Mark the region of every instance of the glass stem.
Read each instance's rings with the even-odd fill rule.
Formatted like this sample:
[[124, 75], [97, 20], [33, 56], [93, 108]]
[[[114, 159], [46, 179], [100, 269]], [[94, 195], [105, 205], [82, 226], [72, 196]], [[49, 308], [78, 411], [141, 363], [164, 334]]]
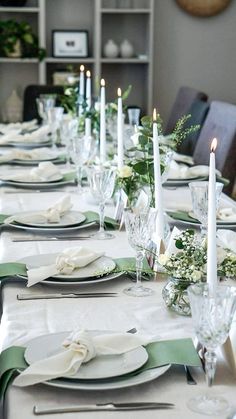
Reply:
[[80, 166], [77, 166], [76, 170], [77, 172], [77, 183], [79, 188], [82, 188], [82, 169], [84, 169]]
[[105, 203], [100, 203], [99, 205], [99, 209], [100, 223], [100, 227], [99, 231], [100, 233], [104, 232], [104, 217]]
[[211, 350], [210, 350], [205, 353], [205, 359], [206, 363], [205, 367], [206, 373], [206, 378], [208, 387], [211, 387], [213, 384], [214, 377], [215, 375], [217, 359], [215, 352]]
[[136, 285], [139, 286], [140, 286], [141, 282], [141, 276], [142, 272], [143, 262], [144, 255], [142, 251], [137, 251], [136, 258]]
[[202, 224], [201, 224], [200, 228], [201, 234], [202, 237], [207, 236], [207, 226]]

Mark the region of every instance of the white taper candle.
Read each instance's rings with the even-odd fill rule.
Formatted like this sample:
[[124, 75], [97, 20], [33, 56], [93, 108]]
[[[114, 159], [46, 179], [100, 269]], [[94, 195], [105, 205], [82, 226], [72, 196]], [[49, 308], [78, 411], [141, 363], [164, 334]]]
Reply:
[[122, 165], [123, 167], [124, 153], [123, 134], [123, 112], [122, 101], [121, 90], [119, 87], [117, 91], [118, 97], [118, 101], [117, 120], [117, 131], [118, 157], [118, 169], [121, 169]]
[[161, 176], [160, 159], [159, 144], [158, 133], [156, 109], [154, 109], [153, 114], [153, 148], [154, 170], [154, 179], [155, 207], [157, 211], [156, 226], [156, 234], [160, 239], [164, 240], [164, 217], [163, 202], [162, 181]]
[[105, 80], [101, 79], [100, 101], [100, 160], [101, 164], [105, 163], [106, 159], [106, 126], [105, 101], [106, 103], [105, 96]]

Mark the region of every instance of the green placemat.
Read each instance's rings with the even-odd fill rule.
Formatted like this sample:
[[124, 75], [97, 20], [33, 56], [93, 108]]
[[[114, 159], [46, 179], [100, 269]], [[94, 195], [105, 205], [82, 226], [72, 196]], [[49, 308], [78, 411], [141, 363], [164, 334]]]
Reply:
[[[4, 263], [0, 264], [0, 278], [5, 278], [10, 279], [16, 275], [20, 275], [27, 276], [27, 269], [25, 264], [17, 262], [7, 262], [9, 263]], [[127, 272], [127, 273], [136, 271], [136, 263], [135, 258], [119, 258], [114, 260], [116, 264], [116, 268], [110, 273], [123, 272]], [[153, 272], [150, 268], [146, 259], [144, 261], [143, 269], [143, 273], [151, 274]], [[76, 278], [74, 282], [77, 282]]]
[[[190, 338], [185, 339], [169, 340], [151, 343], [146, 346], [148, 354], [148, 360], [145, 365], [133, 373], [127, 374], [126, 377], [132, 376], [144, 371], [170, 364], [176, 364], [201, 367], [201, 363], [198, 355]], [[13, 346], [3, 351], [0, 356], [0, 397], [3, 397], [8, 386], [17, 370], [26, 368], [27, 364], [24, 359], [25, 347]]]
[[183, 211], [167, 211], [167, 214], [172, 218], [176, 220], [184, 221], [190, 223], [200, 224], [200, 222], [196, 219], [192, 217], [187, 213], [189, 212]]

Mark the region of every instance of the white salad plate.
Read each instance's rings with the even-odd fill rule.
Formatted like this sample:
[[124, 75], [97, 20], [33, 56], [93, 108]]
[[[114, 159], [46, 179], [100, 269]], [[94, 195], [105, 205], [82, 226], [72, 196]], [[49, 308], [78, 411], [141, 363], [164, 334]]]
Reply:
[[[146, 363], [148, 359], [148, 355], [146, 349], [141, 346], [140, 347], [120, 355], [108, 355], [98, 356], [86, 363], [82, 364], [77, 373], [74, 376], [64, 377], [70, 380], [98, 380], [111, 378], [123, 375], [134, 371], [138, 369]], [[66, 350], [62, 346], [63, 341], [70, 335], [70, 332], [61, 332], [57, 333], [53, 333], [37, 337], [28, 342], [24, 356], [27, 363], [30, 365], [34, 363], [58, 354]], [[93, 336], [112, 333], [113, 332], [101, 331], [90, 331], [92, 337]]]

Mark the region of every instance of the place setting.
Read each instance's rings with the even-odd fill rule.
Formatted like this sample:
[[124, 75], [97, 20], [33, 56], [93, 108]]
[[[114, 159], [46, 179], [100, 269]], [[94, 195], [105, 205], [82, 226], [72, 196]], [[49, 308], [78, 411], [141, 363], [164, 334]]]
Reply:
[[7, 146], [25, 148], [35, 148], [40, 147], [51, 146], [52, 142], [48, 135], [49, 135], [50, 131], [49, 126], [45, 125], [31, 132], [24, 133], [17, 131], [12, 130], [7, 133], [0, 136], [0, 146]]
[[44, 161], [50, 161], [56, 164], [62, 164], [66, 162], [66, 158], [63, 154], [59, 154], [51, 151], [50, 149], [44, 148], [40, 148], [38, 149], [36, 148], [32, 150], [26, 150], [16, 149], [5, 153], [0, 155], [0, 164], [20, 165], [25, 166], [36, 166], [40, 163]]

